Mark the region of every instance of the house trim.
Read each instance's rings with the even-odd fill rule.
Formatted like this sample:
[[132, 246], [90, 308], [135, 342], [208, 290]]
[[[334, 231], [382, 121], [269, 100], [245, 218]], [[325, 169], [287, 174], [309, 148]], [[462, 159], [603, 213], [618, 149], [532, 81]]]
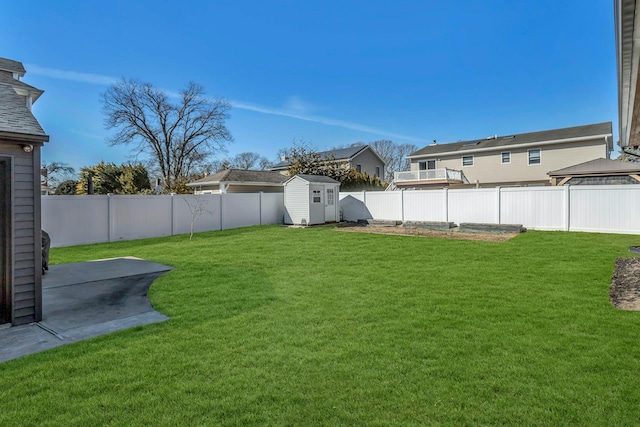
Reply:
[[441, 152], [432, 154], [426, 154], [411, 156], [407, 156], [407, 159], [415, 159], [453, 155], [463, 155], [484, 152], [493, 152], [500, 151], [506, 148], [512, 149], [517, 148], [537, 148], [540, 146], [554, 145], [556, 144], [587, 141], [604, 138], [608, 148], [610, 144], [609, 141], [611, 134], [602, 134], [600, 135], [592, 135], [590, 136], [551, 140], [521, 144], [513, 144], [482, 148], [466, 150], [461, 151], [461, 150], [445, 152]]

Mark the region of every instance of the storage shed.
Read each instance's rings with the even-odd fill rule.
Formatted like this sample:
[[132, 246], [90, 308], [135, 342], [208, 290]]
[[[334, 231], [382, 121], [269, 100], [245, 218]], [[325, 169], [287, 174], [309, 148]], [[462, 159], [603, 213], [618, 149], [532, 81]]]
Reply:
[[284, 183], [284, 205], [285, 209], [284, 220], [284, 224], [303, 225], [308, 225], [321, 224], [329, 222], [335, 222], [339, 220], [339, 191], [340, 183], [333, 179], [325, 176], [307, 175], [300, 174], [291, 178]]
[[42, 263], [40, 185], [40, 149], [49, 139], [32, 113], [31, 105], [44, 92], [19, 80], [26, 73], [23, 65], [16, 61], [0, 58], [0, 323], [23, 324], [41, 320], [42, 314]]

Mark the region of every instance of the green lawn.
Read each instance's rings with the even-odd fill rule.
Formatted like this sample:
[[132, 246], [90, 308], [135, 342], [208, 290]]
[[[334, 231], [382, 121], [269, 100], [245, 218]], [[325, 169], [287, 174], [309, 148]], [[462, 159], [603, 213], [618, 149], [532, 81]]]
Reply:
[[56, 249], [51, 254], [54, 263], [132, 255], [176, 267], [156, 281], [149, 294], [156, 309], [172, 318], [167, 322], [130, 329], [0, 364], [0, 426], [180, 425], [568, 425], [591, 426], [637, 425], [640, 419], [640, 313], [619, 311], [611, 306], [607, 295], [616, 257], [629, 255], [628, 246], [640, 244], [640, 236], [531, 231], [503, 243], [494, 243], [336, 232], [330, 228], [294, 229], [271, 226], [197, 234], [192, 242], [185, 236]]

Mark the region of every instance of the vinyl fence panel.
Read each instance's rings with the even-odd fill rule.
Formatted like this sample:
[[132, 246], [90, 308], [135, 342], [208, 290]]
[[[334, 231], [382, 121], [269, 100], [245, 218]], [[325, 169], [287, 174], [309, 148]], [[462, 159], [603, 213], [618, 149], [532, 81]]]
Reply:
[[366, 204], [369, 212], [374, 219], [389, 220], [393, 220], [402, 221], [403, 217], [402, 208], [402, 192], [396, 191], [385, 192], [379, 191], [375, 191], [371, 192], [366, 192]]
[[568, 187], [529, 187], [525, 188], [508, 188], [500, 189], [500, 222], [504, 224], [521, 224], [527, 228], [543, 230], [566, 230], [567, 224], [566, 216]]
[[260, 224], [266, 225], [267, 224], [282, 224], [284, 216], [284, 193], [261, 193], [261, 207], [260, 211], [261, 213]]
[[235, 193], [231, 194], [222, 194], [222, 228], [225, 229], [235, 228], [260, 224], [260, 194], [246, 194]]
[[570, 231], [583, 231], [640, 234], [640, 185], [610, 185], [606, 186], [570, 186]]
[[492, 188], [490, 189], [460, 189], [448, 191], [448, 220], [458, 224], [463, 223], [496, 223], [498, 220], [498, 192]]
[[200, 195], [176, 195], [172, 197], [173, 205], [173, 234], [185, 234], [190, 233], [191, 223], [193, 220], [194, 232], [201, 232], [221, 229], [220, 216], [220, 203], [221, 195], [217, 194], [202, 194]]
[[340, 203], [340, 207], [342, 214], [342, 219], [346, 221], [356, 221], [360, 219], [372, 219], [373, 217], [367, 208], [364, 202], [365, 192], [339, 192]]
[[144, 195], [111, 195], [110, 200], [110, 241], [142, 239], [142, 238], [159, 237], [172, 235], [172, 196]]
[[404, 207], [404, 221], [427, 221], [444, 222], [448, 221], [447, 214], [447, 189], [442, 190], [422, 191], [403, 191]]
[[43, 196], [41, 200], [42, 220], [42, 228], [51, 236], [52, 246], [64, 246], [105, 242], [109, 241], [109, 197], [105, 195], [96, 195], [94, 196]]

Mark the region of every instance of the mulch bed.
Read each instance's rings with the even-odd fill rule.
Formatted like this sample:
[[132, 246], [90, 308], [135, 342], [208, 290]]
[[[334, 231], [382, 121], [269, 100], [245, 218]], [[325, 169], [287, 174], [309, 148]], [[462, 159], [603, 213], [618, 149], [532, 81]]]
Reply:
[[610, 301], [616, 307], [623, 310], [640, 311], [640, 258], [618, 258], [616, 262], [610, 290]]
[[440, 238], [463, 240], [485, 241], [490, 242], [503, 242], [516, 236], [519, 233], [505, 233], [501, 234], [491, 233], [481, 233], [461, 232], [454, 229], [450, 231], [432, 230], [428, 230], [420, 228], [407, 228], [400, 226], [391, 227], [369, 226], [355, 226], [343, 226], [337, 227], [333, 230], [344, 232], [354, 232], [380, 234], [401, 235], [421, 237]]

